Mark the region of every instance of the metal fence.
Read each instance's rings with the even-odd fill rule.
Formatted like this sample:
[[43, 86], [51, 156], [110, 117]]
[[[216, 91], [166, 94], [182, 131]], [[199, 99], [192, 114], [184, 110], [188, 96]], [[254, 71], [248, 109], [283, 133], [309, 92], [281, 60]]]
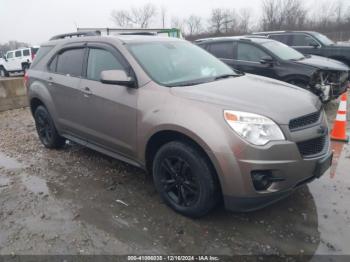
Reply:
[[326, 35], [331, 39], [336, 42], [341, 41], [350, 41], [350, 31], [338, 31], [334, 32], [328, 32], [322, 33]]

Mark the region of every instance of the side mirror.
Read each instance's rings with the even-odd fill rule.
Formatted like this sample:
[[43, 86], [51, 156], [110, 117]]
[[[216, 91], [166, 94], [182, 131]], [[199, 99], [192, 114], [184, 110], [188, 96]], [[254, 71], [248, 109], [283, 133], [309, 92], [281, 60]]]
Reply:
[[130, 77], [122, 70], [107, 70], [101, 72], [101, 82], [106, 84], [110, 84], [121, 85], [131, 87], [135, 87], [135, 80], [131, 77]]
[[274, 61], [275, 60], [271, 57], [263, 57], [260, 61], [261, 64], [267, 64], [272, 65]]
[[310, 46], [316, 49], [317, 48], [321, 47], [320, 46], [318, 43], [314, 42], [310, 43], [309, 42], [309, 46]]

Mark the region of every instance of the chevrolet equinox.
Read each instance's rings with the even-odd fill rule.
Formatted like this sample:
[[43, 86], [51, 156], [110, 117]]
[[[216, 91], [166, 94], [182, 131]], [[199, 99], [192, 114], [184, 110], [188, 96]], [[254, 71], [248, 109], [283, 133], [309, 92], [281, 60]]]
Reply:
[[150, 36], [119, 36], [109, 37], [95, 36], [91, 33], [79, 33], [78, 38], [71, 34], [57, 36], [42, 45], [32, 66], [27, 72], [25, 79], [30, 105], [40, 140], [46, 148], [59, 148], [64, 146], [67, 139], [146, 170], [152, 174], [156, 189], [166, 204], [181, 214], [192, 217], [200, 217], [210, 211], [222, 199], [226, 208], [233, 211], [251, 211], [263, 207], [287, 196], [298, 187], [320, 177], [331, 166], [332, 156], [329, 140], [327, 120], [318, 97], [298, 87], [272, 79], [246, 74], [240, 74], [201, 48], [183, 40]]

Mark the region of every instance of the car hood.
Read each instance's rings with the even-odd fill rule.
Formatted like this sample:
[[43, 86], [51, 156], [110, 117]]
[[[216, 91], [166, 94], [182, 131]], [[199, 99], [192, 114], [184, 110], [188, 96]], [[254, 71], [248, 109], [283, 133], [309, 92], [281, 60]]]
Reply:
[[336, 60], [323, 57], [319, 56], [311, 55], [302, 60], [296, 61], [295, 62], [295, 63], [300, 64], [312, 66], [321, 69], [328, 70], [345, 71], [349, 71], [349, 67], [343, 63], [339, 61]]
[[193, 86], [177, 87], [171, 88], [171, 92], [175, 95], [190, 99], [213, 104], [220, 105], [223, 110], [234, 110], [254, 113], [263, 115], [269, 117], [279, 124], [288, 124], [290, 120], [301, 116], [316, 112], [321, 108], [321, 103], [317, 96], [308, 91], [292, 85], [268, 78], [248, 74], [240, 77], [225, 79]]

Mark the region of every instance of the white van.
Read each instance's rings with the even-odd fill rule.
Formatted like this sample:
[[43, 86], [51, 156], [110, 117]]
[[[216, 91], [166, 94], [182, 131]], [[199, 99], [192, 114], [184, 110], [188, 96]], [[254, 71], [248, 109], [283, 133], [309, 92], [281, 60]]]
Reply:
[[18, 72], [22, 72], [24, 73], [30, 66], [39, 48], [40, 47], [36, 46], [34, 47], [22, 48], [14, 50], [8, 51], [3, 58], [0, 58], [0, 76], [3, 77], [8, 77], [10, 72], [11, 73]]

